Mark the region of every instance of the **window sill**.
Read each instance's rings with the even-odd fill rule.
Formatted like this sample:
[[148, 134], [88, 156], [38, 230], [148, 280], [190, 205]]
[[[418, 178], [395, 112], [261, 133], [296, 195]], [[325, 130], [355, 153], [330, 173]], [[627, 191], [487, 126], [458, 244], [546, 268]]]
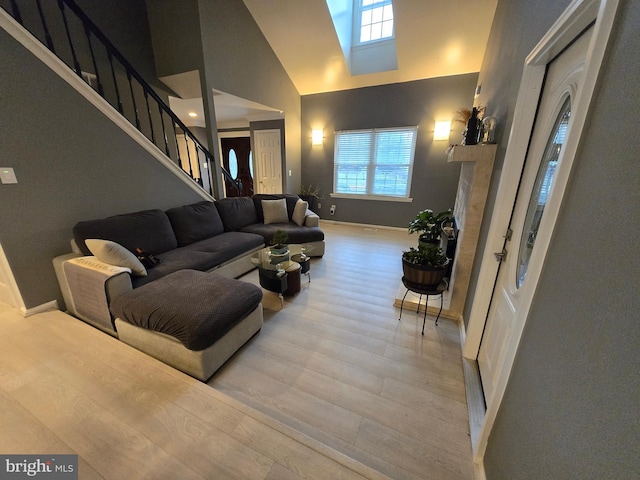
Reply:
[[351, 199], [362, 200], [384, 201], [393, 202], [399, 202], [410, 203], [414, 200], [410, 197], [394, 197], [390, 196], [370, 195], [365, 195], [334, 193], [330, 193], [331, 198]]

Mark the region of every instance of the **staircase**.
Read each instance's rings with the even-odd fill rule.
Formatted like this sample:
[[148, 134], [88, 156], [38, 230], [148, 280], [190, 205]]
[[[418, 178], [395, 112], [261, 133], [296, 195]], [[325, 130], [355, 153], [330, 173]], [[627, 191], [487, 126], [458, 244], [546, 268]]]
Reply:
[[[63, 62], [124, 118], [185, 174], [210, 195], [215, 196], [210, 172], [215, 172], [213, 155], [207, 149], [185, 125], [151, 86], [132, 66], [73, 0], [0, 0], [0, 6]], [[225, 180], [240, 192], [243, 186], [224, 167], [220, 167]]]

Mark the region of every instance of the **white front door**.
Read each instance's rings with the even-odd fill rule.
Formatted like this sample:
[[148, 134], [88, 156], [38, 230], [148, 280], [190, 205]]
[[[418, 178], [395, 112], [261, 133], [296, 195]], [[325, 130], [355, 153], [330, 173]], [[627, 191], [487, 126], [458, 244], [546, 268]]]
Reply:
[[525, 321], [545, 256], [548, 243], [535, 241], [541, 236], [551, 236], [555, 219], [544, 215], [548, 206], [556, 212], [563, 193], [555, 191], [555, 180], [562, 170], [570, 168], [571, 160], [564, 161], [565, 144], [572, 127], [572, 109], [584, 78], [586, 57], [592, 29], [579, 36], [572, 45], [549, 63], [537, 114], [512, 216], [509, 231], [505, 233], [505, 246], [503, 252], [496, 252], [501, 264], [478, 354], [478, 363], [487, 405], [491, 404], [504, 361], [507, 348], [517, 341], [514, 327], [517, 323]]
[[264, 193], [271, 194], [282, 193], [282, 160], [281, 151], [280, 130], [262, 130], [254, 132], [254, 147], [256, 166], [255, 170], [256, 174], [257, 185], [254, 185], [256, 193]]

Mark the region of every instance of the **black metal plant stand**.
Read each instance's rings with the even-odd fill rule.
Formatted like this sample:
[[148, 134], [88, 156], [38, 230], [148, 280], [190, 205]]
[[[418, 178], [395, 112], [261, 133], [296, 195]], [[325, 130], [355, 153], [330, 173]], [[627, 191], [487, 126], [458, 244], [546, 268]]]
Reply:
[[424, 335], [424, 331], [426, 322], [427, 307], [429, 296], [440, 296], [440, 308], [437, 316], [435, 320], [435, 324], [437, 327], [439, 318], [443, 308], [443, 294], [448, 288], [448, 282], [444, 279], [438, 286], [418, 284], [408, 281], [403, 275], [402, 282], [407, 289], [401, 303], [399, 321], [401, 320], [403, 304], [409, 291], [411, 291], [420, 295], [418, 303], [418, 313], [422, 295], [426, 295], [425, 309], [423, 319], [422, 335]]

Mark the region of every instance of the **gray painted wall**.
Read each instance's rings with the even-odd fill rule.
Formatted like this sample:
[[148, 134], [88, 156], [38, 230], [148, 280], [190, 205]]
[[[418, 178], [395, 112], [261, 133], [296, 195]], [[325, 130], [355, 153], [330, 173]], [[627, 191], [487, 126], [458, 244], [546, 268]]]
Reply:
[[[445, 210], [454, 206], [461, 164], [447, 162], [446, 150], [449, 144], [445, 141], [433, 142], [434, 121], [451, 119], [455, 111], [463, 107], [471, 108], [478, 74], [461, 75], [327, 93], [302, 96], [303, 185], [313, 184], [319, 186], [323, 197], [319, 213], [321, 217], [339, 221], [400, 227], [407, 227], [410, 220], [421, 210], [428, 208], [438, 211]], [[328, 197], [333, 190], [334, 131], [338, 130], [393, 127], [419, 125], [411, 189], [412, 203], [333, 198]], [[311, 129], [322, 125], [324, 132], [324, 142], [322, 146], [311, 146]], [[460, 143], [462, 127], [452, 124], [451, 143]], [[330, 216], [329, 207], [336, 204], [336, 215]]]
[[3, 53], [3, 72], [0, 78], [0, 115], [6, 122], [0, 130], [0, 165], [14, 167], [19, 183], [15, 185], [0, 185], [0, 239], [27, 309], [56, 299], [63, 305], [51, 261], [56, 256], [70, 251], [71, 228], [77, 221], [150, 208], [168, 208], [197, 201], [202, 199], [160, 164], [69, 86], [2, 30], [0, 34], [0, 49]]
[[[629, 0], [622, 0], [616, 24], [569, 184], [503, 402], [490, 437], [485, 462], [487, 480], [552, 479], [635, 479], [640, 477], [640, 433], [638, 411], [640, 403], [640, 335], [638, 290], [640, 266], [638, 253], [640, 225], [640, 171], [638, 167], [640, 102], [634, 86], [640, 75], [640, 35], [640, 3]], [[509, 51], [525, 31], [530, 31], [534, 11], [544, 11], [545, 20], [538, 18], [541, 28], [552, 23], [557, 12], [553, 1], [546, 1], [548, 8], [542, 8], [538, 0], [514, 2], [500, 1], [494, 30], [513, 33], [499, 42]], [[485, 85], [498, 77], [498, 71], [487, 71]], [[494, 57], [499, 54], [494, 43], [487, 55]]]

